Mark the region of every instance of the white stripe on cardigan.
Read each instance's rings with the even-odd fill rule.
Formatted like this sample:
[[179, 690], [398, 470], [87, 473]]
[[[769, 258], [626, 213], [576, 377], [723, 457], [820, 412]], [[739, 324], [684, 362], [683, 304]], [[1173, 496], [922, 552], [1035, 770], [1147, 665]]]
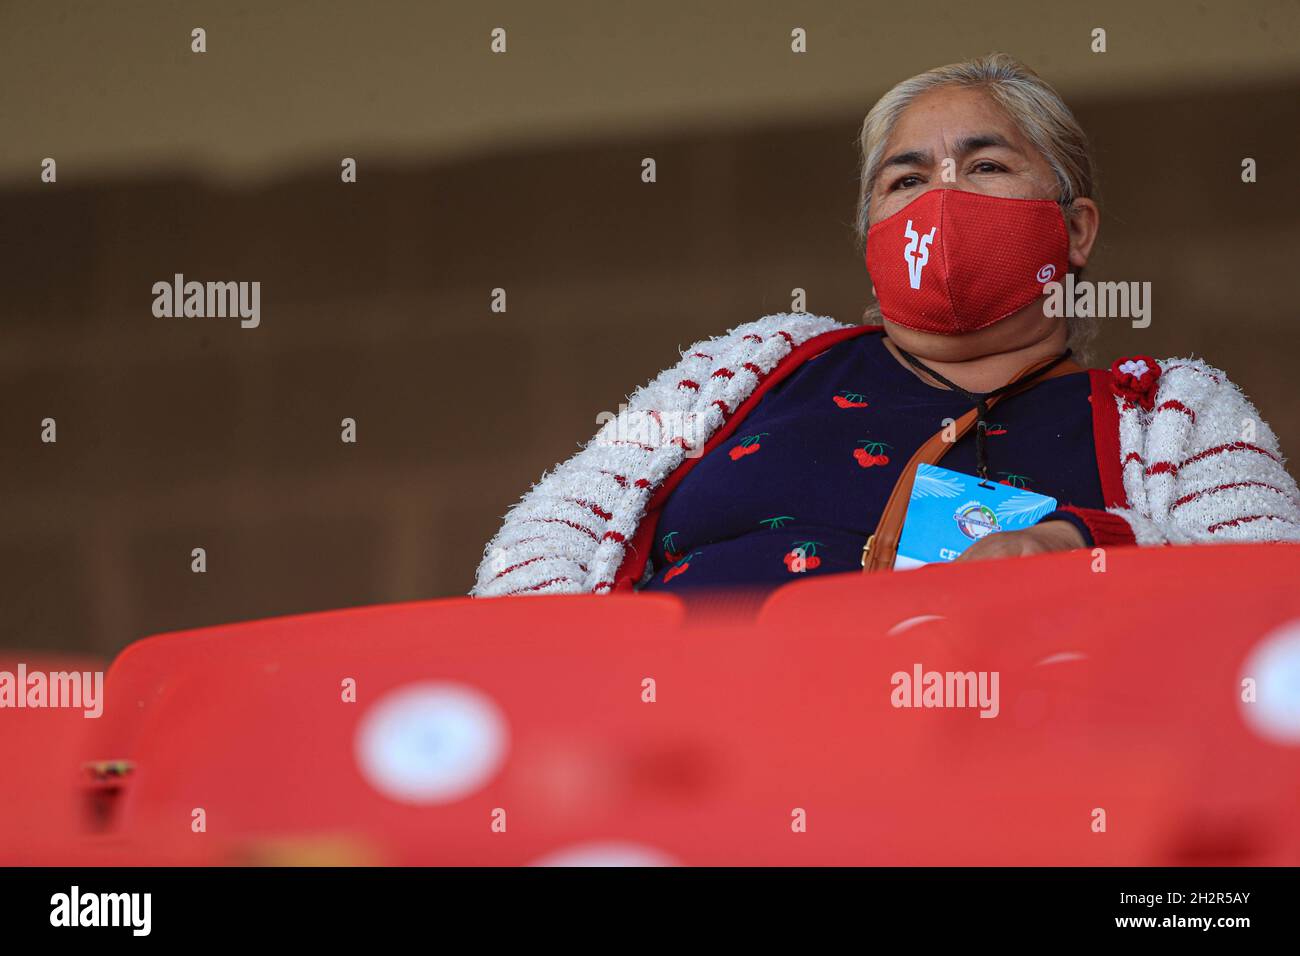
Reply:
[[[502, 528], [488, 544], [471, 595], [482, 597], [518, 594], [607, 593], [654, 490], [691, 454], [695, 454], [724, 421], [723, 406], [734, 411], [752, 392], [760, 380], [796, 346], [819, 334], [850, 327], [823, 316], [775, 313], [690, 347], [677, 362], [627, 399], [631, 416], [653, 416], [664, 428], [652, 443], [627, 441], [629, 418], [608, 421], [582, 450], [544, 475], [507, 514]], [[1164, 359], [1153, 411], [1147, 412], [1118, 398], [1120, 455], [1128, 507], [1107, 509], [1126, 520], [1140, 545], [1217, 541], [1300, 541], [1300, 492], [1285, 468], [1276, 438], [1250, 403], [1223, 373], [1195, 359]]]

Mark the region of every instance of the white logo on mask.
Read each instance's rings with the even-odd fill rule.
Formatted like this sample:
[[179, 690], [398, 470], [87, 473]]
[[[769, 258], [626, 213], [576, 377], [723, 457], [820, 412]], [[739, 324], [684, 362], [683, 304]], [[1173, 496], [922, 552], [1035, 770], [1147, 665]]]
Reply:
[[921, 236], [913, 227], [912, 220], [908, 219], [905, 228], [905, 236], [909, 239], [904, 251], [904, 257], [909, 269], [909, 281], [912, 289], [920, 289], [922, 270], [928, 262], [929, 246], [935, 236], [937, 227], [932, 227], [928, 234]]

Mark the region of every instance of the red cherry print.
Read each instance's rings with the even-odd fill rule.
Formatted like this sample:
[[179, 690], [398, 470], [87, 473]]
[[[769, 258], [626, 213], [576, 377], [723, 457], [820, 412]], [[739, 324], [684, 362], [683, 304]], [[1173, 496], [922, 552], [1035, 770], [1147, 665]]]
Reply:
[[791, 551], [783, 555], [783, 562], [790, 573], [798, 573], [817, 568], [822, 561], [816, 555], [816, 549], [819, 543], [811, 541], [794, 543]]
[[855, 450], [854, 455], [860, 466], [864, 468], [872, 467], [875, 463], [874, 456], [868, 455], [865, 449], [860, 448]]
[[678, 532], [674, 531], [670, 531], [662, 537], [662, 545], [666, 559], [674, 563], [681, 560], [682, 554], [676, 551], [674, 545]]
[[750, 454], [757, 452], [760, 448], [759, 440], [768, 433], [761, 433], [749, 436], [742, 438], [739, 444], [730, 449], [729, 454], [733, 461]]
[[864, 400], [864, 396], [859, 393], [849, 391], [845, 391], [833, 397], [833, 400], [838, 407], [842, 409], [855, 408], [863, 408], [868, 407], [868, 403]]
[[861, 447], [855, 450], [854, 455], [861, 467], [867, 468], [879, 464], [887, 464], [889, 460], [888, 456], [884, 454], [884, 450], [891, 447], [888, 443], [863, 439], [858, 443]]
[[850, 407], [850, 402], [844, 397], [840, 395], [836, 395], [833, 399], [836, 405], [842, 409], [845, 408]]
[[675, 577], [685, 572], [690, 566], [689, 559], [699, 552], [692, 552], [672, 566], [664, 575], [664, 583], [667, 583]]

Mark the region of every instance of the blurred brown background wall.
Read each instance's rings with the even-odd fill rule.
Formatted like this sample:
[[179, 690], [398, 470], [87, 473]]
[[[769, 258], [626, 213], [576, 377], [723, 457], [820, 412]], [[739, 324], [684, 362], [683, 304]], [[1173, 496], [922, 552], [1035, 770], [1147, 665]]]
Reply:
[[[1153, 282], [1153, 325], [1142, 331], [1111, 319], [1093, 351], [1099, 365], [1121, 352], [1202, 356], [1232, 373], [1293, 453], [1300, 454], [1300, 417], [1294, 381], [1300, 71], [1300, 5], [1293, 3], [1074, 3], [1068, 11], [1016, 2], [876, 10], [862, 3], [550, 4], [257, 3], [9, 4], [0, 9], [0, 323], [0, 581], [0, 646], [112, 652], [147, 633], [283, 614], [464, 593], [499, 516], [539, 474], [591, 435], [596, 419], [696, 340], [789, 305], [793, 287], [808, 290], [808, 310], [854, 322], [869, 300], [869, 282], [852, 240], [857, 128], [868, 106], [894, 82], [932, 66], [999, 48], [1020, 57], [1058, 87], [1093, 138], [1100, 169], [1103, 230], [1092, 278]], [[262, 282], [261, 327], [244, 330], [234, 319], [154, 318], [151, 286], [179, 271], [188, 279]], [[342, 157], [358, 159], [358, 183], [340, 183]], [[489, 53], [489, 31], [506, 28], [508, 53]], [[208, 53], [190, 53], [190, 29], [207, 29]], [[790, 53], [792, 28], [808, 30], [808, 54]], [[58, 444], [41, 444], [40, 421], [58, 420]], [[358, 420], [357, 444], [340, 442], [341, 418]], [[1259, 182], [1241, 183], [1242, 158], [1258, 160]], [[207, 574], [189, 571], [193, 547], [207, 549]], [[44, 157], [58, 161], [58, 183], [39, 182]], [[642, 158], [657, 160], [658, 183], [640, 182]], [[1107, 53], [1089, 52], [1093, 28], [1107, 30]], [[494, 287], [508, 293], [506, 314], [488, 310]]]

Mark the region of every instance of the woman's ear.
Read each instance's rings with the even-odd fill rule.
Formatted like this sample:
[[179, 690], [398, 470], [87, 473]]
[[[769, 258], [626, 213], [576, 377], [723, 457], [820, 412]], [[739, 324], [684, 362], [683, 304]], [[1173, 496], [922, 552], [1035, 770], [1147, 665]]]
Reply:
[[1099, 210], [1095, 202], [1088, 198], [1078, 198], [1073, 201], [1066, 216], [1066, 222], [1069, 240], [1069, 263], [1079, 269], [1087, 265], [1099, 228]]

